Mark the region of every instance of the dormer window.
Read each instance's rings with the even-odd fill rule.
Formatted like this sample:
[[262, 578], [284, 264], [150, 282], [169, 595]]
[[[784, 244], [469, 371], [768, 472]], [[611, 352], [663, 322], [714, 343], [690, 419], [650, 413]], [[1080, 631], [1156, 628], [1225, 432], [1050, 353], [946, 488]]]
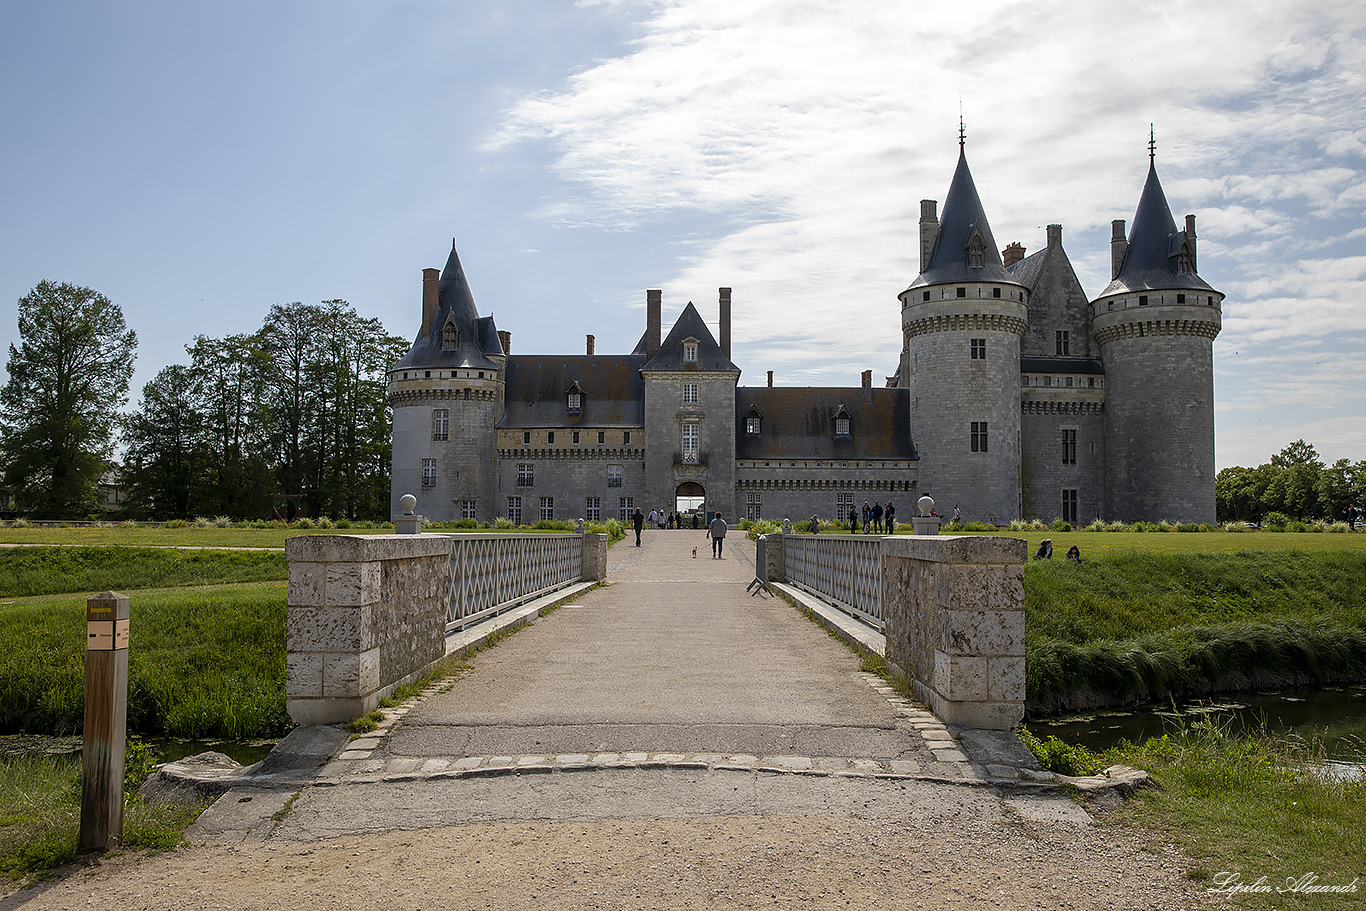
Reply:
[[978, 231], [974, 231], [968, 243], [967, 252], [968, 264], [970, 268], [980, 268], [984, 267], [985, 252], [985, 244], [981, 235]]
[[698, 340], [690, 338], [683, 341], [683, 359], [684, 363], [696, 364], [698, 360]]
[[762, 414], [758, 411], [756, 406], [752, 405], [745, 418], [745, 433], [748, 435], [760, 435], [762, 426]]
[[754, 417], [746, 418], [746, 433], [752, 435], [759, 435], [761, 432], [761, 419]]
[[834, 435], [837, 437], [849, 437], [851, 434], [851, 421], [849, 415], [842, 404], [837, 410], [833, 420], [834, 424]]
[[443, 327], [442, 334], [442, 350], [457, 350], [459, 343], [459, 332], [457, 327], [453, 320], [448, 320]]
[[568, 414], [573, 415], [581, 414], [583, 402], [583, 391], [576, 380], [566, 391], [566, 410]]

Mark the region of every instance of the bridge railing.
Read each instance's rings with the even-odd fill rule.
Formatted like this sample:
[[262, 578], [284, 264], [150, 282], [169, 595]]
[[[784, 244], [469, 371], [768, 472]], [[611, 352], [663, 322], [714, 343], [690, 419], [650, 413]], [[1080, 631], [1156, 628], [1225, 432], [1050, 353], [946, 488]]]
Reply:
[[782, 535], [784, 581], [817, 595], [838, 608], [859, 618], [881, 631], [885, 628], [883, 602], [883, 576], [881, 569], [883, 554], [883, 537], [844, 535], [789, 535]]
[[907, 681], [916, 697], [928, 704], [943, 720], [967, 727], [1010, 730], [1024, 715], [1025, 677], [1023, 568], [1028, 549], [1024, 540], [981, 536], [899, 535], [889, 536], [799, 535], [789, 533], [766, 536], [764, 579], [789, 586], [790, 597], [805, 591], [883, 631], [888, 667]]
[[574, 583], [606, 578], [606, 534], [469, 534], [335, 535], [297, 536], [285, 541], [289, 572], [287, 618], [287, 710], [298, 724], [328, 724], [349, 720], [373, 709], [398, 686], [414, 681], [446, 656], [446, 635]]
[[447, 631], [457, 630], [581, 580], [584, 549], [581, 535], [512, 534], [492, 533], [445, 535], [453, 540], [450, 564], [450, 587], [446, 623]]

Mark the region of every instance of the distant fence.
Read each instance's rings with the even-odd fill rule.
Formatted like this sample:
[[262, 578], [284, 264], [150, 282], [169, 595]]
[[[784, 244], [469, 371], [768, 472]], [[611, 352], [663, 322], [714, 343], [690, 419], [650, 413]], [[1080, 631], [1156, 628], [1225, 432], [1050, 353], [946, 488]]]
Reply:
[[286, 540], [289, 579], [287, 619], [287, 708], [292, 718], [300, 724], [327, 724], [348, 720], [375, 708], [396, 687], [416, 679], [445, 657], [447, 632], [471, 625], [576, 582], [605, 579], [607, 535], [598, 534], [488, 534], [332, 535], [295, 536]]

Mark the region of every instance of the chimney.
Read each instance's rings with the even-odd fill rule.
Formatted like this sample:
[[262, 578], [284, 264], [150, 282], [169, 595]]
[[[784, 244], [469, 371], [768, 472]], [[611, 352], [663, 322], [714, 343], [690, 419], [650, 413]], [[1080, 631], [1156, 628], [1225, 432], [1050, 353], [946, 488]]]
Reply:
[[1190, 255], [1190, 269], [1192, 273], [1197, 273], [1196, 246], [1197, 236], [1195, 226], [1196, 215], [1192, 214], [1187, 214], [1185, 221], [1185, 231], [1186, 239], [1189, 243]]
[[439, 285], [440, 271], [435, 268], [427, 268], [422, 270], [423, 277], [422, 320], [419, 336], [424, 336], [433, 330], [433, 324], [439, 305]]
[[586, 337], [586, 355], [591, 356], [595, 355], [595, 336], [589, 333]]
[[920, 223], [920, 272], [924, 272], [928, 267], [939, 225], [937, 217], [937, 200], [922, 200], [920, 204], [921, 208]]
[[1051, 224], [1047, 226], [1047, 243], [1049, 247], [1060, 246], [1062, 241], [1062, 226], [1059, 224]]
[[1125, 229], [1126, 223], [1124, 219], [1114, 219], [1112, 223], [1111, 256], [1112, 270], [1112, 280], [1119, 276], [1127, 250], [1127, 241], [1125, 237]]
[[654, 357], [661, 345], [661, 324], [662, 290], [647, 290], [647, 319], [646, 342], [646, 355], [647, 359]]
[[728, 360], [731, 356], [731, 297], [732, 289], [728, 287], [719, 288], [720, 332], [719, 342], [723, 353]]
[[865, 402], [871, 402], [872, 374], [872, 369], [863, 371], [861, 378], [861, 383]]
[[1025, 248], [1018, 242], [1013, 242], [1002, 251], [1003, 266], [1008, 269], [1025, 258]]
[[510, 345], [511, 335], [510, 331], [500, 330], [497, 333], [499, 341], [505, 355], [510, 355]]
[[767, 386], [771, 389], [773, 386], [773, 376], [774, 372], [771, 370], [767, 370]]

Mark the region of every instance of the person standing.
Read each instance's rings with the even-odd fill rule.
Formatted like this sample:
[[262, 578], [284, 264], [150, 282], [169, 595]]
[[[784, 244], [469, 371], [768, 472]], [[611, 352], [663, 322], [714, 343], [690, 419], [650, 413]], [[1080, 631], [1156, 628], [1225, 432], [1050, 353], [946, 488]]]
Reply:
[[727, 529], [727, 525], [722, 518], [722, 513], [718, 510], [708, 529], [708, 534], [711, 538], [714, 559], [722, 559], [723, 544]]
[[1350, 532], [1355, 530], [1355, 525], [1358, 513], [1354, 505], [1349, 504], [1346, 513], [1347, 522]]
[[876, 533], [883, 534], [883, 518], [884, 510], [879, 501], [875, 501], [872, 512], [873, 522], [873, 527]]
[[863, 533], [866, 535], [871, 533], [870, 529], [872, 518], [872, 508], [866, 500], [862, 509]]
[[817, 516], [813, 514], [810, 519], [810, 534], [819, 534], [819, 521]]
[[895, 520], [895, 507], [890, 500], [884, 509], [884, 522], [886, 530], [886, 534], [891, 535], [895, 534], [894, 526]]
[[851, 505], [848, 516], [848, 520], [850, 525], [850, 534], [857, 534], [858, 530], [858, 513], [857, 508]]
[[638, 506], [632, 517], [636, 540], [636, 546], [641, 547], [641, 538], [645, 517]]
[[962, 524], [962, 515], [959, 506], [955, 504], [952, 516], [952, 522], [956, 524]]

